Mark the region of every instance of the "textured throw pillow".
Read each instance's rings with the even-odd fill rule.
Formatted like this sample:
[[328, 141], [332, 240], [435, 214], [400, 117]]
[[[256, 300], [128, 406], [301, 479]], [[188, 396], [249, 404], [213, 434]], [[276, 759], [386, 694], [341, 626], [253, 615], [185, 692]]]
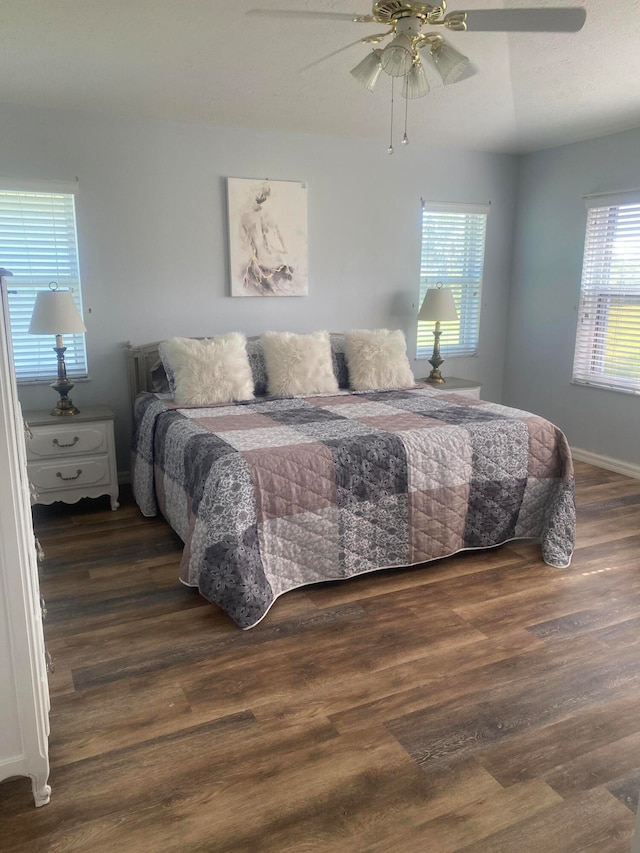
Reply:
[[404, 334], [401, 330], [355, 330], [345, 334], [345, 351], [349, 375], [350, 387], [357, 391], [385, 390], [411, 387], [416, 383], [406, 354], [406, 342]]
[[160, 355], [171, 383], [174, 400], [181, 405], [199, 405], [204, 406], [253, 398], [253, 378], [246, 350], [246, 339], [243, 333], [233, 332], [208, 339], [172, 338], [162, 343], [159, 348]]
[[333, 366], [329, 335], [327, 331], [318, 331], [308, 334], [296, 334], [288, 332], [267, 332], [261, 336], [267, 372], [269, 394], [277, 396], [300, 396], [327, 393], [337, 393], [338, 383], [333, 371]]

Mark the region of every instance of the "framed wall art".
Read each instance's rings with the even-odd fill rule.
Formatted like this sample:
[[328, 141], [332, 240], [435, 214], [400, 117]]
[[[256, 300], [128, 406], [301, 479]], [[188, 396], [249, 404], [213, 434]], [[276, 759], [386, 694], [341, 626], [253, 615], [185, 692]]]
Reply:
[[302, 182], [233, 178], [227, 178], [231, 288], [231, 296], [305, 296], [308, 292], [307, 184]]

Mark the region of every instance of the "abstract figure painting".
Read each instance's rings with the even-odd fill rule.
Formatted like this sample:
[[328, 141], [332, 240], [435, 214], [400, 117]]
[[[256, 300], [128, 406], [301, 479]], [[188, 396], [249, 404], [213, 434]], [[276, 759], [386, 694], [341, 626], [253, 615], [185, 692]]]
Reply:
[[307, 241], [307, 183], [297, 182], [228, 178], [228, 203], [231, 281], [231, 296], [305, 296], [308, 291]]

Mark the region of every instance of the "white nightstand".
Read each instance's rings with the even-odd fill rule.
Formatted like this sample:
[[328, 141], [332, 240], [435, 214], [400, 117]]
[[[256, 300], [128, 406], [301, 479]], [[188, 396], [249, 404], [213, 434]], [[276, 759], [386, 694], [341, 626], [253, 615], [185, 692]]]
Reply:
[[34, 503], [49, 504], [58, 501], [73, 503], [85, 497], [98, 497], [106, 494], [110, 495], [112, 511], [118, 509], [118, 486], [114, 437], [114, 413], [105, 406], [85, 406], [77, 416], [55, 416], [45, 411], [24, 411], [24, 419], [28, 427], [26, 439], [27, 465], [28, 476], [37, 493]]
[[441, 391], [449, 391], [480, 400], [481, 384], [471, 380], [461, 379], [453, 377], [445, 377], [446, 380], [444, 384], [428, 383], [424, 380], [428, 387]]

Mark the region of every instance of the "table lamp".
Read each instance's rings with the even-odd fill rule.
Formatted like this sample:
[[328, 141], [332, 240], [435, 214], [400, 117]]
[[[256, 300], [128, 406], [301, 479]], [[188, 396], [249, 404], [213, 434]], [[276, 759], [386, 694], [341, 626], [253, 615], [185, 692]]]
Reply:
[[74, 384], [67, 378], [64, 354], [67, 348], [63, 345], [63, 334], [86, 333], [86, 328], [69, 290], [60, 290], [55, 282], [51, 282], [49, 290], [38, 292], [29, 328], [29, 333], [39, 335], [55, 334], [56, 344], [54, 350], [57, 355], [57, 381], [50, 386], [59, 393], [59, 399], [51, 414], [63, 416], [79, 414], [79, 410], [74, 406], [68, 395]]
[[458, 321], [458, 316], [452, 290], [439, 285], [427, 290], [418, 315], [418, 321], [435, 321], [433, 354], [429, 361], [434, 367], [425, 381], [440, 384], [445, 382], [439, 369], [443, 361], [440, 355], [440, 339], [441, 333], [440, 322]]

